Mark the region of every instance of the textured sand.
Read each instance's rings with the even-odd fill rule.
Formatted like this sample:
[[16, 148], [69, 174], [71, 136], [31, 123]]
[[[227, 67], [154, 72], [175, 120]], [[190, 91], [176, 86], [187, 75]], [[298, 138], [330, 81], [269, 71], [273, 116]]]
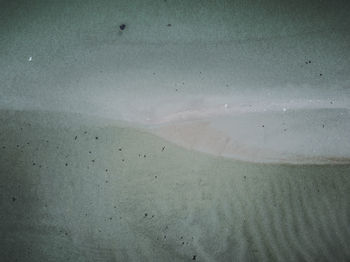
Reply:
[[[350, 259], [349, 243], [349, 194], [350, 72], [350, 6], [347, 0], [296, 0], [292, 1], [256, 0], [175, 0], [155, 1], [133, 0], [58, 0], [0, 0], [0, 109], [25, 111], [0, 111], [0, 261], [190, 261], [345, 261]], [[242, 163], [233, 159], [250, 160]]]
[[350, 234], [349, 229], [350, 207], [349, 202], [350, 192], [349, 165], [297, 165], [261, 164], [237, 161], [184, 149], [139, 129], [127, 127], [122, 123], [92, 119], [80, 115], [40, 112], [2, 111], [0, 117], [0, 174], [1, 178], [0, 231], [1, 261], [190, 261], [194, 259], [198, 261], [347, 261], [350, 257]]

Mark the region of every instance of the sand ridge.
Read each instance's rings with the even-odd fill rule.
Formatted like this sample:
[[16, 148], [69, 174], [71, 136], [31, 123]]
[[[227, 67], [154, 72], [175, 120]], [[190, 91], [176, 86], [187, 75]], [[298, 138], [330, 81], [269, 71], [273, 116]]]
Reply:
[[256, 162], [264, 162], [297, 163], [301, 164], [310, 163], [316, 163], [321, 164], [328, 163], [347, 164], [350, 159], [350, 142], [348, 134], [350, 130], [350, 115], [347, 109], [302, 109], [277, 112], [249, 112], [232, 115], [209, 117], [201, 119], [173, 122], [167, 123], [151, 128], [151, 132], [186, 148], [225, 157]]
[[350, 212], [348, 202], [350, 192], [349, 165], [289, 165], [243, 162], [184, 149], [138, 128], [120, 127], [113, 122], [109, 125], [89, 125], [86, 121], [81, 122], [78, 115], [49, 113], [52, 122], [64, 118], [71, 128], [37, 124], [48, 113], [32, 112], [17, 112], [12, 125], [5, 125], [12, 114], [3, 112], [0, 116], [1, 129], [0, 138], [1, 211], [0, 223], [2, 254], [3, 261], [119, 261], [189, 261], [195, 259], [199, 261], [322, 261], [342, 261], [350, 257], [348, 224]]

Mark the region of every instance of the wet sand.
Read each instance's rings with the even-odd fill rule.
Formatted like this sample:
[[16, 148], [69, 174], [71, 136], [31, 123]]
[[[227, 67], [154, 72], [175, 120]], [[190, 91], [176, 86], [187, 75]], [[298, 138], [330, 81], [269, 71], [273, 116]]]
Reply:
[[344, 261], [350, 258], [349, 206], [350, 186], [350, 165], [313, 165], [267, 164], [239, 161], [183, 148], [138, 128], [128, 126], [124, 123], [110, 120], [99, 120], [76, 114], [25, 111], [0, 111], [0, 171], [1, 179], [0, 226], [1, 236], [0, 241], [2, 261], [244, 261]]

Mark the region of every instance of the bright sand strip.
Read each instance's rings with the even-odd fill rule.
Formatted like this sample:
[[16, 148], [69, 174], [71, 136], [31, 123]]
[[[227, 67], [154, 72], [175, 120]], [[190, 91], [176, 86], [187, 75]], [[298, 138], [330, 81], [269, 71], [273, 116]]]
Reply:
[[349, 208], [350, 187], [349, 165], [297, 165], [261, 164], [237, 161], [185, 149], [141, 130], [113, 121], [91, 119], [81, 115], [35, 112], [2, 111], [0, 117], [0, 158], [1, 192], [0, 241], [2, 261], [194, 261], [300, 261], [343, 261], [350, 257]]
[[[241, 112], [236, 113], [211, 115], [206, 112], [187, 112], [181, 116], [184, 121], [171, 121], [152, 127], [152, 132], [170, 141], [187, 148], [230, 158], [256, 162], [273, 162], [301, 164], [306, 163], [335, 163], [342, 164], [350, 162], [350, 111], [346, 109], [327, 109], [308, 108], [304, 109], [284, 109], [279, 111]], [[190, 119], [186, 120], [187, 115]]]

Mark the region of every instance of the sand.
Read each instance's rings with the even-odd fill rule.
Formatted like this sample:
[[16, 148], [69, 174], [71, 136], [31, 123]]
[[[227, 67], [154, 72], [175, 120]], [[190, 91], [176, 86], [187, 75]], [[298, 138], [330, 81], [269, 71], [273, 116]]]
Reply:
[[292, 1], [262, 0], [173, 1], [111, 0], [94, 1], [0, 0], [0, 261], [85, 261], [346, 261], [350, 259], [349, 238], [350, 78], [350, 7], [346, 0], [296, 0]]
[[2, 111], [0, 117], [0, 173], [1, 177], [0, 220], [1, 261], [244, 261], [344, 261], [350, 258], [350, 244], [349, 219], [350, 213], [349, 198], [350, 194], [349, 165], [314, 165], [266, 164], [239, 161], [183, 148], [138, 128], [127, 126], [121, 122], [91, 118], [76, 114], [29, 111]]
[[292, 109], [276, 111], [276, 110], [250, 112], [246, 111], [225, 113], [204, 116], [198, 112], [183, 114], [185, 120], [179, 122], [179, 119], [170, 121], [149, 127], [151, 132], [174, 143], [190, 149], [208, 153], [213, 155], [253, 162], [268, 163], [313, 164], [324, 164], [329, 163], [346, 164], [350, 163], [350, 111], [344, 108], [338, 109], [325, 108], [311, 109], [307, 108], [297, 109]]

